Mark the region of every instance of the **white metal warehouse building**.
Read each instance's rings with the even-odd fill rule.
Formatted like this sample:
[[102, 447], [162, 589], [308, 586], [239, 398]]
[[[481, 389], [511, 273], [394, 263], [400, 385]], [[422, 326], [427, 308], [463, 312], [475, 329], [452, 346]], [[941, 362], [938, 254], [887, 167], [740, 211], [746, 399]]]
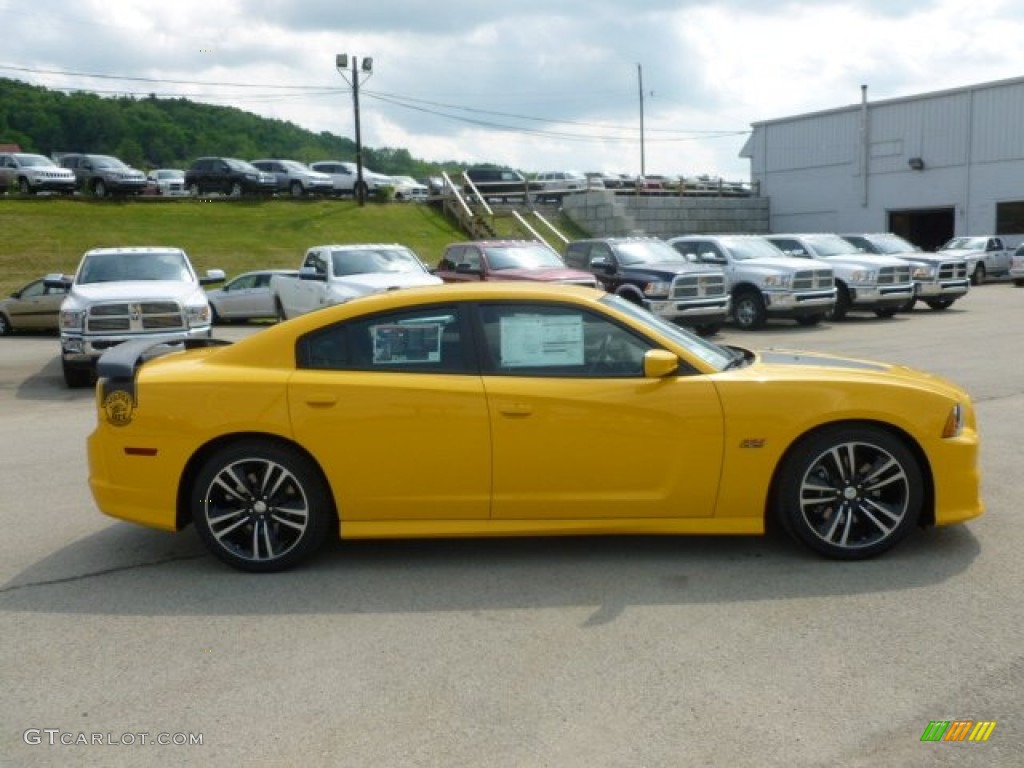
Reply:
[[934, 249], [954, 235], [1003, 235], [1010, 244], [1024, 241], [1024, 77], [872, 103], [864, 86], [860, 104], [819, 112], [754, 123], [752, 134], [739, 155], [751, 161], [751, 178], [770, 201], [770, 227], [773, 232], [897, 232], [925, 249]]

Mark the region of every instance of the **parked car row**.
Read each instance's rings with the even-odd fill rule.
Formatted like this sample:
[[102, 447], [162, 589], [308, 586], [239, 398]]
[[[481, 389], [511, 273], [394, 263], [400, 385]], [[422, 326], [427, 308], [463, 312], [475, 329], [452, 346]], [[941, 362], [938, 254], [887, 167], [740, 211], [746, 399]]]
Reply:
[[[365, 294], [410, 286], [462, 282], [528, 281], [601, 287], [669, 321], [691, 328], [701, 335], [711, 335], [730, 321], [743, 330], [759, 329], [770, 319], [791, 319], [806, 326], [842, 319], [851, 312], [871, 312], [883, 318], [910, 309], [919, 301], [934, 310], [945, 310], [970, 291], [969, 267], [966, 259], [945, 249], [937, 253], [925, 253], [890, 232], [836, 235], [817, 234], [773, 235], [691, 235], [662, 240], [650, 237], [592, 238], [568, 242], [561, 255], [540, 241], [488, 240], [453, 243], [446, 248], [436, 267], [431, 269], [410, 249], [397, 244], [331, 244], [309, 248], [297, 269], [258, 269], [237, 276], [208, 294], [213, 322], [290, 318]], [[0, 335], [32, 330], [55, 330], [66, 286], [38, 278], [0, 302]], [[1019, 286], [1024, 286], [1024, 243], [1010, 257], [1006, 273]]]

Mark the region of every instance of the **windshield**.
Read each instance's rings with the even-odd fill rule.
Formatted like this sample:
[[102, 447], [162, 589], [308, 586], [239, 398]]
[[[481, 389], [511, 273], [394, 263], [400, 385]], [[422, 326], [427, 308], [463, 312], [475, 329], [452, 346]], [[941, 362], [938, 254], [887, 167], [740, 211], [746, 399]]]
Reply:
[[338, 276], [373, 273], [404, 273], [425, 271], [425, 268], [417, 256], [407, 249], [382, 247], [377, 249], [354, 249], [333, 251], [331, 255], [333, 273]]
[[642, 307], [614, 294], [606, 294], [600, 301], [639, 321], [656, 333], [668, 338], [675, 343], [714, 367], [717, 370], [724, 370], [736, 359], [736, 355], [729, 350], [704, 339], [651, 313]]
[[233, 158], [225, 158], [224, 161], [231, 169], [252, 173], [259, 173], [259, 171], [256, 167], [245, 161]]
[[647, 241], [627, 242], [618, 244], [616, 251], [619, 262], [624, 265], [659, 263], [687, 263], [686, 258], [677, 250], [663, 241]]
[[86, 257], [79, 272], [78, 284], [126, 281], [193, 281], [193, 276], [183, 253], [174, 251], [158, 252], [93, 253]]
[[564, 264], [555, 252], [543, 245], [524, 244], [517, 246], [485, 247], [484, 251], [490, 268], [495, 271], [514, 269], [565, 268]]
[[15, 156], [20, 165], [29, 167], [42, 166], [55, 166], [55, 162], [44, 156], [36, 154], [17, 154]]
[[98, 155], [100, 156], [93, 156], [92, 159], [94, 167], [99, 168], [109, 168], [122, 169], [128, 167], [121, 161], [114, 157]]
[[805, 238], [814, 248], [818, 255], [826, 257], [831, 256], [858, 254], [862, 254], [862, 251], [847, 241], [836, 235], [813, 235]]
[[156, 173], [157, 178], [163, 180], [172, 179], [180, 179], [184, 177], [184, 172], [179, 170], [161, 170]]
[[283, 166], [290, 169], [295, 171], [306, 172], [310, 170], [307, 166], [297, 161], [285, 160], [281, 161]]
[[942, 246], [942, 250], [962, 249], [979, 250], [984, 250], [987, 243], [986, 238], [980, 237], [959, 237], [952, 239]]
[[865, 242], [873, 247], [873, 252], [884, 254], [896, 254], [912, 252], [918, 250], [915, 246], [897, 235], [882, 235], [869, 238], [871, 239], [864, 238]]
[[775, 245], [768, 241], [757, 238], [722, 238], [721, 243], [731, 254], [734, 259], [741, 260], [760, 258], [774, 258], [787, 257]]

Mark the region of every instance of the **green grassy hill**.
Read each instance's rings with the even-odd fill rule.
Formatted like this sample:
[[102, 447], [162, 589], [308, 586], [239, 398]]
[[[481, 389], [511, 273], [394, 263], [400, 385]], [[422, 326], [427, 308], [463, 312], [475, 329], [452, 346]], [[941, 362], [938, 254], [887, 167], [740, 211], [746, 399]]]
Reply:
[[[349, 200], [295, 201], [96, 201], [85, 199], [32, 198], [28, 199], [0, 199], [0, 295], [5, 296], [34, 278], [52, 272], [73, 273], [82, 254], [89, 248], [138, 245], [172, 245], [184, 248], [199, 271], [220, 267], [230, 276], [249, 270], [264, 268], [297, 268], [308, 247], [324, 243], [395, 242], [410, 246], [427, 264], [435, 265], [447, 244], [468, 238], [433, 205], [368, 203], [364, 208]], [[499, 218], [495, 223], [502, 237], [530, 237], [509, 218]], [[570, 238], [584, 236], [565, 220], [556, 222]]]

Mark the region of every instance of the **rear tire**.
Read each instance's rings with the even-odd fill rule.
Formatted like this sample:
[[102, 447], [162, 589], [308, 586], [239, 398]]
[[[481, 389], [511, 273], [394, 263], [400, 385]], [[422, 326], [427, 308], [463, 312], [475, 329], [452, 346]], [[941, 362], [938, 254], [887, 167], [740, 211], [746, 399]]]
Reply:
[[244, 571], [265, 573], [285, 570], [311, 557], [324, 541], [335, 517], [332, 499], [317, 467], [303, 454], [289, 446], [265, 440], [251, 439], [224, 446], [205, 460], [190, 492], [189, 505], [197, 531], [211, 553], [226, 564]]
[[721, 324], [717, 323], [707, 324], [697, 325], [694, 330], [700, 337], [709, 337], [718, 333], [721, 328]]

